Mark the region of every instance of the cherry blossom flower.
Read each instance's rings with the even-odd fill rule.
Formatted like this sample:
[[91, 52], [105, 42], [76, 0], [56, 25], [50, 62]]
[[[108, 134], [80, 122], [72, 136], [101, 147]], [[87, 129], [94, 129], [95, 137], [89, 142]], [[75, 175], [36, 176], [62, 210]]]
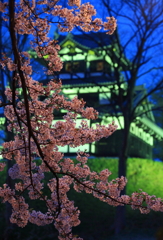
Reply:
[[[64, 8], [60, 5], [57, 5], [57, 0], [51, 1], [43, 0], [37, 1], [33, 0], [28, 2], [21, 0], [12, 5], [13, 1], [9, 1], [9, 4], [0, 2], [0, 9], [4, 21], [10, 21], [10, 34], [13, 52], [12, 51], [13, 59], [3, 54], [0, 60], [1, 66], [13, 72], [13, 75], [11, 87], [7, 87], [5, 91], [7, 102], [4, 113], [8, 121], [8, 130], [15, 133], [14, 139], [3, 144], [2, 156], [8, 160], [14, 160], [15, 164], [9, 169], [10, 178], [19, 180], [15, 183], [15, 189], [11, 189], [6, 183], [0, 189], [0, 197], [4, 203], [7, 201], [12, 205], [12, 213], [10, 221], [16, 224], [20, 227], [24, 227], [30, 222], [39, 226], [53, 223], [59, 233], [58, 239], [63, 240], [81, 240], [81, 238], [72, 235], [72, 227], [76, 226], [80, 224], [79, 216], [80, 212], [77, 207], [74, 206], [74, 202], [69, 200], [67, 194], [72, 185], [76, 192], [84, 192], [90, 194], [104, 202], [113, 206], [131, 205], [132, 209], [139, 209], [141, 213], [147, 213], [151, 210], [158, 211], [163, 211], [163, 204], [162, 199], [151, 196], [144, 192], [134, 193], [130, 196], [120, 194], [126, 185], [127, 181], [125, 177], [117, 178], [111, 181], [109, 179], [111, 172], [106, 169], [98, 173], [90, 169], [87, 164], [88, 154], [79, 150], [77, 153], [76, 162], [69, 158], [65, 158], [63, 153], [58, 150], [60, 146], [67, 146], [76, 147], [108, 137], [116, 131], [117, 127], [113, 122], [106, 126], [98, 124], [94, 127], [89, 127], [86, 120], [82, 120], [80, 125], [76, 126], [77, 117], [94, 120], [98, 118], [98, 112], [94, 109], [85, 107], [85, 102], [75, 97], [70, 101], [61, 94], [62, 80], [55, 80], [55, 73], [61, 70], [63, 64], [58, 53], [60, 47], [57, 42], [53, 40], [48, 36], [50, 29], [50, 23], [55, 23], [51, 20], [54, 16], [58, 18], [58, 25], [61, 31], [69, 32], [77, 26], [86, 31], [98, 31], [103, 27], [107, 34], [112, 34], [116, 28], [116, 21], [114, 17], [107, 17], [107, 22], [103, 22], [100, 18], [91, 19], [97, 14], [94, 6], [89, 3], [81, 4], [80, 0], [69, 0], [68, 3], [71, 9]], [[38, 58], [44, 59], [46, 67], [45, 74], [49, 74], [54, 76], [45, 86], [39, 82], [32, 78], [33, 70], [30, 57], [27, 52], [19, 52], [17, 41], [17, 34], [25, 34], [30, 35], [31, 39], [30, 46], [36, 53]], [[31, 210], [23, 196], [26, 191], [30, 199], [45, 201], [48, 212], [42, 213], [41, 211]], [[54, 110], [65, 109], [68, 113], [64, 115], [63, 121], [52, 122], [55, 119]], [[53, 177], [48, 181], [47, 185], [44, 184], [45, 172], [50, 172]], [[47, 186], [51, 193], [49, 198], [45, 195], [43, 190]], [[5, 162], [0, 163], [0, 171], [5, 170]], [[45, 101], [40, 101], [40, 97], [44, 97]], [[39, 158], [39, 164], [35, 163]], [[145, 201], [146, 206], [142, 205]], [[44, 12], [44, 18], [41, 16]]]

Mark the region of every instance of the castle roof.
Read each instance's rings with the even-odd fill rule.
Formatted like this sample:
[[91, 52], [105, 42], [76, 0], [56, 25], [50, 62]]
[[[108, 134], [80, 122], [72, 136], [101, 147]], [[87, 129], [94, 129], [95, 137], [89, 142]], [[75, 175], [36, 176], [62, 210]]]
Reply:
[[88, 32], [90, 33], [85, 33], [74, 35], [71, 33], [66, 34], [68, 35], [61, 35], [55, 34], [55, 39], [59, 41], [57, 42], [61, 45], [62, 45], [68, 40], [70, 40], [80, 47], [80, 48], [85, 49], [93, 49], [102, 47], [107, 46], [109, 46], [111, 43], [111, 39], [110, 35], [109, 35], [104, 32], [97, 32], [99, 33], [93, 32]]

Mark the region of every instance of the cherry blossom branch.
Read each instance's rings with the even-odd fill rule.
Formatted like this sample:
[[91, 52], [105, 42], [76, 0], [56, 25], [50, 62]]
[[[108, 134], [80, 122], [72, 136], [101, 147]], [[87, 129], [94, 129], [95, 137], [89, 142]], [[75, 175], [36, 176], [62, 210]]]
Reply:
[[[76, 120], [78, 115], [84, 118], [94, 120], [98, 118], [98, 113], [92, 108], [85, 108], [85, 102], [76, 97], [70, 101], [60, 94], [61, 90], [61, 81], [50, 80], [46, 86], [43, 86], [36, 81], [32, 79], [32, 68], [28, 52], [19, 52], [17, 42], [16, 33], [32, 35], [31, 45], [41, 59], [48, 55], [47, 61], [47, 74], [54, 74], [62, 69], [62, 63], [59, 57], [58, 52], [60, 48], [56, 42], [47, 37], [50, 27], [48, 13], [52, 18], [58, 16], [60, 31], [71, 31], [76, 25], [87, 31], [93, 30], [98, 31], [102, 25], [109, 35], [116, 29], [116, 20], [112, 17], [107, 18], [107, 22], [103, 23], [100, 19], [92, 19], [96, 12], [93, 6], [89, 3], [81, 4], [79, 0], [69, 0], [68, 3], [73, 9], [68, 9], [56, 4], [58, 1], [42, 1], [40, 7], [36, 5], [41, 2], [34, 1], [30, 2], [23, 0], [18, 3], [12, 0], [9, 0], [9, 17], [10, 34], [14, 59], [4, 56], [0, 63], [4, 67], [6, 67], [13, 72], [12, 85], [12, 91], [9, 87], [5, 92], [9, 104], [5, 105], [5, 115], [9, 121], [8, 129], [15, 132], [14, 140], [3, 144], [4, 149], [1, 154], [6, 158], [10, 160], [14, 159], [16, 163], [9, 170], [9, 174], [12, 179], [20, 179], [21, 182], [15, 184], [15, 189], [11, 189], [5, 184], [0, 189], [0, 196], [4, 202], [8, 201], [12, 205], [13, 211], [11, 218], [11, 222], [23, 228], [29, 221], [40, 226], [54, 222], [54, 225], [59, 232], [59, 239], [64, 240], [68, 239], [75, 240], [82, 238], [77, 238], [72, 235], [72, 227], [79, 225], [79, 209], [75, 207], [73, 202], [68, 199], [67, 193], [72, 185], [77, 192], [85, 191], [87, 193], [91, 193], [95, 197], [111, 205], [116, 206], [124, 204], [129, 205], [134, 209], [138, 209], [143, 213], [147, 213], [152, 209], [156, 211], [163, 211], [163, 204], [162, 199], [151, 196], [144, 192], [134, 193], [130, 196], [120, 194], [126, 184], [127, 180], [123, 177], [108, 181], [111, 172], [106, 169], [99, 173], [91, 172], [87, 165], [88, 155], [79, 151], [77, 154], [77, 165], [70, 158], [64, 158], [64, 154], [58, 151], [58, 146], [63, 146], [68, 145], [74, 147], [97, 141], [104, 137], [107, 138], [116, 130], [117, 126], [113, 123], [106, 126], [96, 125], [96, 128], [89, 127], [86, 121], [82, 120], [80, 126], [76, 128]], [[27, 189], [29, 198], [34, 200], [37, 199], [44, 200], [47, 207], [47, 213], [31, 211], [23, 196]], [[47, 182], [47, 186], [50, 190], [51, 194], [49, 199], [42, 193], [44, 174], [46, 172], [50, 172], [53, 177]], [[53, 123], [54, 118], [53, 109], [64, 109], [68, 111], [63, 118], [64, 122], [60, 121]], [[7, 6], [0, 2], [0, 11], [4, 12], [8, 10]], [[5, 163], [0, 163], [0, 171], [4, 171]], [[22, 88], [22, 94], [20, 97], [16, 88]], [[47, 96], [43, 102], [39, 100], [39, 96]], [[41, 18], [42, 9], [45, 9], [45, 18]], [[37, 166], [35, 161], [38, 157], [40, 161]]]
[[7, 103], [2, 103], [1, 102], [0, 107], [4, 107], [9, 105], [13, 105], [13, 103], [11, 102]]

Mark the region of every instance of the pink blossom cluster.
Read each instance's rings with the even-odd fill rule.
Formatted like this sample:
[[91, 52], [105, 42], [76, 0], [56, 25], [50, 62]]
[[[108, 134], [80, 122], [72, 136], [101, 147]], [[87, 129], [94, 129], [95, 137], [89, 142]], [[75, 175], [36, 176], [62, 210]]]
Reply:
[[79, 0], [69, 0], [68, 3], [69, 6], [75, 6], [80, 7], [81, 3], [81, 1]]
[[[50, 26], [51, 19], [56, 15], [60, 19], [58, 23], [62, 31], [71, 31], [75, 26], [79, 26], [86, 31], [92, 30], [98, 31], [103, 25], [110, 35], [115, 29], [116, 25], [116, 21], [113, 17], [107, 18], [108, 22], [104, 23], [98, 18], [92, 20], [92, 16], [96, 14], [94, 7], [89, 3], [81, 4], [79, 0], [69, 0], [68, 5], [76, 7], [71, 9], [64, 8], [56, 3], [59, 1], [31, 1], [21, 0], [19, 4], [17, 1], [14, 6], [12, 0], [7, 4], [0, 3], [0, 11], [5, 15], [6, 21], [10, 21], [10, 34], [14, 59], [3, 55], [3, 59], [0, 59], [1, 66], [8, 69], [13, 72], [11, 88], [9, 86], [5, 92], [7, 99], [5, 110], [5, 115], [8, 121], [8, 130], [15, 133], [14, 140], [3, 143], [3, 149], [2, 153], [3, 157], [10, 161], [14, 161], [13, 165], [8, 172], [15, 185], [14, 190], [5, 184], [0, 189], [0, 197], [4, 202], [8, 201], [11, 205], [13, 210], [10, 221], [21, 227], [26, 226], [28, 222], [41, 226], [53, 223], [59, 233], [59, 239], [62, 240], [70, 239], [75, 240], [82, 240], [80, 238], [73, 236], [71, 228], [80, 224], [79, 215], [80, 211], [74, 206], [74, 202], [69, 200], [67, 194], [72, 186], [78, 192], [84, 191], [90, 194], [104, 202], [114, 206], [128, 204], [134, 209], [138, 208], [143, 213], [148, 213], [151, 209], [157, 211], [163, 211], [163, 207], [162, 199], [151, 196], [144, 192], [134, 193], [130, 196], [120, 194], [127, 182], [126, 177], [117, 178], [109, 182], [110, 171], [106, 169], [99, 173], [91, 171], [87, 163], [89, 155], [84, 152], [77, 151], [76, 164], [72, 159], [64, 157], [64, 154], [59, 151], [59, 146], [63, 146], [67, 145], [74, 147], [97, 141], [104, 137], [109, 137], [117, 128], [114, 122], [106, 126], [97, 124], [95, 128], [89, 127], [86, 120], [82, 120], [80, 125], [76, 127], [76, 121], [78, 117], [94, 120], [98, 118], [98, 112], [92, 108], [86, 108], [84, 100], [80, 100], [76, 97], [70, 101], [61, 94], [62, 86], [61, 80], [51, 79], [45, 86], [32, 78], [33, 69], [28, 52], [20, 52], [17, 41], [17, 34], [27, 34], [31, 36], [31, 46], [36, 52], [38, 57], [44, 59], [47, 65], [47, 74], [54, 74], [62, 69], [62, 63], [58, 55], [59, 45], [48, 37]], [[29, 199], [34, 200], [38, 199], [46, 202], [47, 212], [43, 213], [41, 211], [31, 210], [24, 197], [24, 193], [28, 193]], [[67, 111], [62, 121], [52, 122], [55, 119], [54, 110], [66, 109]], [[45, 184], [45, 172], [51, 172], [52, 178]], [[44, 193], [44, 188], [49, 188], [51, 193], [48, 197]], [[0, 172], [5, 168], [5, 162], [0, 163]], [[40, 102], [42, 96], [46, 99]], [[42, 13], [45, 14], [43, 19]]]
[[5, 12], [5, 9], [7, 5], [6, 3], [0, 2], [0, 12]]
[[106, 33], [110, 35], [113, 34], [116, 29], [116, 25], [117, 27], [116, 22], [116, 21], [114, 17], [106, 17], [106, 18], [108, 21], [104, 23], [104, 30], [108, 30], [109, 28], [110, 31]]
[[61, 5], [57, 5], [54, 9], [52, 13], [54, 16], [58, 16], [62, 18], [64, 20], [63, 23], [59, 23], [59, 27], [60, 31], [64, 32], [68, 31], [72, 31], [75, 26], [80, 26], [82, 30], [83, 30], [87, 32], [94, 30], [92, 31], [97, 31], [104, 27], [104, 29], [108, 31], [109, 34], [113, 34], [113, 27], [115, 31], [116, 25], [116, 21], [115, 17], [107, 18], [108, 22], [103, 23], [102, 19], [97, 18], [93, 20], [92, 17], [96, 15], [96, 11], [94, 8], [94, 6], [89, 3], [86, 3], [81, 5], [79, 0], [72, 0], [68, 2], [70, 6], [76, 5], [79, 8], [75, 9], [70, 9], [64, 8], [63, 9]]
[[17, 66], [13, 61], [10, 57], [9, 59], [4, 53], [3, 55], [3, 59], [0, 59], [0, 64], [2, 68], [5, 68], [5, 65], [7, 67], [9, 71], [15, 71], [17, 67]]
[[6, 165], [5, 163], [0, 163], [0, 172], [3, 171]]
[[[16, 14], [15, 18], [16, 22], [15, 26], [19, 34], [26, 34], [33, 33], [36, 37], [35, 29], [39, 26], [42, 31], [38, 35], [39, 39], [42, 34], [43, 39], [49, 28], [49, 22], [53, 22], [49, 16], [56, 16], [60, 18], [58, 25], [61, 31], [65, 32], [66, 31], [72, 31], [74, 27], [78, 26], [82, 28], [83, 30], [88, 31], [97, 31], [103, 27], [107, 32], [113, 32], [113, 25], [116, 26], [116, 20], [114, 17], [108, 18], [108, 22], [103, 23], [102, 19], [97, 18], [94, 20], [91, 18], [96, 15], [96, 11], [94, 8], [94, 6], [88, 3], [81, 4], [81, 0], [69, 0], [67, 4], [73, 8], [71, 9], [64, 8], [56, 3], [59, 1], [39, 1], [38, 3], [35, 1], [31, 2], [21, 1], [17, 6], [19, 10]], [[46, 13], [46, 18], [42, 18], [42, 12]], [[40, 6], [37, 9], [37, 3]], [[1, 9], [4, 9], [3, 4]], [[40, 39], [41, 43], [44, 40]]]

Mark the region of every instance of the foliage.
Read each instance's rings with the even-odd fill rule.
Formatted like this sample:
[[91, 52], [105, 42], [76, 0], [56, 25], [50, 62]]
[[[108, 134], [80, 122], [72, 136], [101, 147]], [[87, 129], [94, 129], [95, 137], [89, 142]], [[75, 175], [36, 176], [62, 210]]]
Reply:
[[[75, 201], [75, 205], [80, 207], [81, 214], [80, 218], [82, 222], [78, 227], [73, 230], [74, 234], [79, 234], [85, 236], [89, 235], [93, 236], [97, 236], [97, 234], [100, 234], [101, 239], [107, 239], [112, 234], [112, 230], [108, 227], [112, 225], [112, 220], [114, 219], [115, 209], [111, 207], [106, 204], [99, 201], [95, 198], [90, 195], [83, 193], [76, 193], [72, 188], [68, 195], [70, 199]], [[147, 159], [129, 158], [127, 162], [127, 177], [128, 181], [127, 188], [127, 193], [130, 194], [135, 191], [141, 188], [150, 193], [163, 198], [163, 195], [161, 182], [163, 169], [163, 165], [161, 162], [157, 162]], [[161, 226], [162, 218], [159, 213], [150, 213], [149, 217], [142, 215], [140, 215], [138, 211], [134, 212], [128, 207], [127, 222], [128, 222], [127, 227], [128, 226], [123, 234], [130, 232], [131, 235], [134, 231], [142, 235], [145, 230], [147, 234], [148, 229], [144, 229], [151, 226], [153, 235], [156, 232], [157, 228]], [[43, 238], [43, 240], [47, 233], [50, 233], [48, 239], [53, 239], [57, 234], [51, 226], [39, 227], [29, 224], [25, 228], [21, 229], [17, 228], [13, 231], [20, 233], [20, 239], [27, 239], [31, 237], [36, 235]], [[110, 179], [116, 178], [118, 174], [118, 158], [89, 158], [88, 163], [89, 167], [95, 171], [99, 172], [103, 169], [107, 168], [111, 170], [113, 174], [110, 177]], [[40, 200], [36, 202], [32, 203], [34, 210], [36, 207], [40, 210], [44, 212], [45, 208]], [[5, 179], [4, 172], [0, 172], [0, 185], [2, 185]], [[2, 233], [4, 229], [4, 221], [0, 220], [1, 232]], [[50, 177], [46, 176], [45, 180], [47, 183]], [[95, 226], [97, 226], [97, 230], [95, 232]], [[152, 222], [153, 225], [150, 225], [149, 222]], [[1, 214], [2, 212], [2, 203], [1, 206]], [[105, 233], [104, 229], [108, 229]], [[48, 176], [51, 173], [47, 173]], [[156, 218], [156, 221], [152, 220]], [[133, 226], [132, 224], [136, 224]]]
[[[162, 177], [163, 173], [163, 163], [161, 162], [154, 161], [150, 159], [130, 158], [128, 158], [127, 163], [127, 181], [128, 179], [127, 188], [127, 194], [131, 194], [136, 191], [140, 189], [142, 189], [152, 195], [155, 195], [161, 197], [159, 198], [163, 198], [163, 190], [162, 192], [163, 181]], [[110, 180], [115, 179], [118, 175], [118, 158], [94, 158], [88, 160], [88, 166], [95, 171], [99, 172], [103, 169], [105, 168], [109, 169], [112, 173], [112, 174], [109, 178]]]

